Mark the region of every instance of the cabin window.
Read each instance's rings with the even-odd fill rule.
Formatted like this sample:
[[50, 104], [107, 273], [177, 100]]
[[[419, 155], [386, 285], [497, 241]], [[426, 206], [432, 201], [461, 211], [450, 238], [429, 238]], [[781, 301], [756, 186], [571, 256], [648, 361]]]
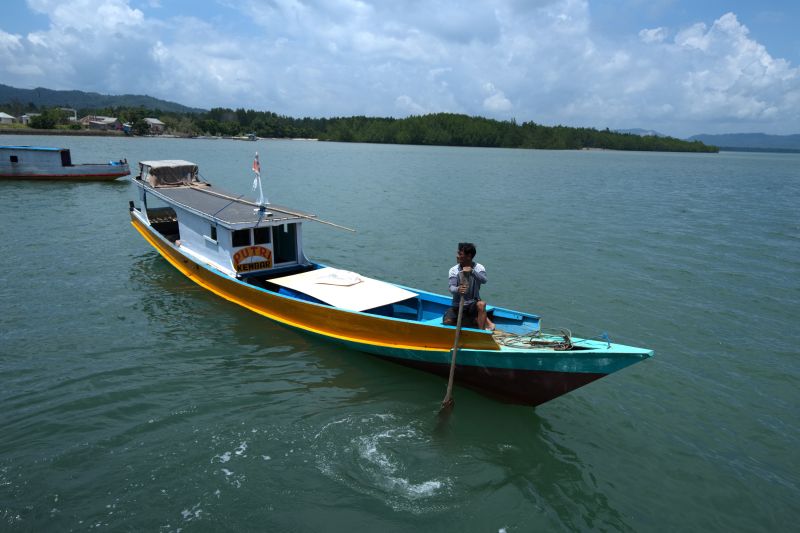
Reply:
[[10, 162], [13, 163], [17, 163], [18, 161], [18, 156], [14, 155], [11, 155], [10, 158]]
[[250, 229], [246, 229], [244, 230], [237, 230], [233, 232], [232, 239], [232, 247], [242, 247], [251, 245], [250, 233]]
[[267, 244], [271, 242], [270, 229], [269, 227], [264, 227], [260, 228], [253, 228], [253, 241], [255, 245], [262, 244]]
[[275, 233], [273, 246], [274, 250], [274, 257], [275, 263], [280, 263], [293, 262], [297, 261], [296, 224], [287, 224]]
[[216, 241], [218, 240], [217, 235], [217, 229], [215, 226], [211, 226], [210, 229], [210, 235], [209, 235], [211, 240]]

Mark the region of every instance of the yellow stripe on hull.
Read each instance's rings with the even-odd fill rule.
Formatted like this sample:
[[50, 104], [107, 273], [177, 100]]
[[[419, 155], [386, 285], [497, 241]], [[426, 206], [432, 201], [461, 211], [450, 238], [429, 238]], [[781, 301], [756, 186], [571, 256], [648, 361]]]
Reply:
[[[277, 295], [221, 275], [187, 257], [141, 222], [131, 212], [132, 224], [147, 241], [171, 264], [194, 282], [219, 296], [266, 317], [287, 325], [324, 336], [353, 343], [401, 349], [448, 351], [452, 348], [454, 334], [452, 329], [421, 324], [410, 321], [397, 320], [315, 304]], [[463, 330], [460, 339], [461, 349], [500, 350], [491, 335], [477, 331]]]

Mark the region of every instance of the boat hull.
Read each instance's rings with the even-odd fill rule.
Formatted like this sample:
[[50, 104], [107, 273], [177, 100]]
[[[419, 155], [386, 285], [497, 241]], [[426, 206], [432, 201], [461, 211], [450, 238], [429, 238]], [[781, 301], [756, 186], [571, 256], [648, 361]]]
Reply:
[[54, 180], [77, 181], [110, 181], [130, 174], [129, 168], [127, 164], [108, 165], [98, 164], [100, 165], [78, 165], [71, 167], [63, 167], [56, 170], [28, 171], [0, 171], [0, 179], [15, 180]]
[[[134, 228], [168, 261], [186, 276], [213, 293], [275, 321], [305, 333], [409, 367], [444, 376], [449, 372], [453, 334], [452, 328], [349, 311], [299, 300], [246, 284], [211, 267], [197, 262], [149, 226], [138, 211], [132, 209], [131, 218]], [[517, 349], [501, 347], [490, 333], [466, 328], [462, 330], [455, 377], [456, 383], [505, 402], [535, 406], [546, 402], [651, 356], [651, 351], [643, 349], [597, 341], [575, 339], [584, 344], [583, 349], [562, 351], [539, 349]]]
[[[584, 373], [495, 368], [458, 365], [455, 372], [454, 379], [458, 384], [505, 403], [537, 406], [570, 392], [605, 376], [605, 373]], [[381, 357], [387, 360], [412, 368], [435, 374], [447, 379], [449, 375], [449, 364], [441, 364], [418, 361], [399, 360], [389, 357]]]
[[113, 180], [130, 174], [130, 170], [127, 160], [111, 161], [100, 163], [73, 164], [70, 150], [66, 148], [61, 148], [34, 146], [5, 146], [0, 146], [0, 179], [15, 180], [59, 180], [82, 181], [102, 181]]
[[[652, 356], [652, 351], [627, 346], [577, 339], [575, 341], [587, 343], [592, 348], [575, 351], [531, 350], [487, 350], [459, 349], [454, 378], [456, 383], [502, 402], [533, 406], [542, 404]], [[349, 348], [362, 351], [392, 362], [448, 378], [451, 361], [451, 350], [427, 351], [408, 349], [388, 349], [384, 347], [338, 341]]]

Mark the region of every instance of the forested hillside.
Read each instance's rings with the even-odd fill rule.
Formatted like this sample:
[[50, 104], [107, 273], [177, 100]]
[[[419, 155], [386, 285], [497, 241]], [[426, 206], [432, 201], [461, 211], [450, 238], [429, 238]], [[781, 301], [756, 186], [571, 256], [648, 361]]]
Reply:
[[25, 112], [48, 107], [65, 107], [79, 109], [119, 107], [126, 108], [132, 108], [141, 107], [147, 109], [158, 109], [169, 112], [189, 113], [205, 111], [144, 95], [104, 95], [97, 93], [72, 90], [53, 90], [45, 88], [21, 89], [0, 84], [0, 107], [6, 109], [10, 108], [14, 115], [20, 115]]
[[275, 138], [314, 138], [328, 141], [453, 146], [554, 149], [601, 149], [655, 151], [716, 152], [716, 148], [697, 141], [690, 142], [663, 136], [620, 133], [604, 129], [546, 126], [531, 122], [502, 121], [451, 113], [439, 113], [400, 119], [362, 116], [327, 118], [294, 118], [266, 111], [220, 108], [199, 110], [145, 96], [108, 96], [78, 91], [53, 91], [45, 89], [22, 90], [0, 85], [0, 110], [15, 116], [32, 112], [43, 114], [33, 124], [39, 128], [81, 129], [58, 107], [69, 107], [77, 110], [78, 116], [99, 115], [115, 117], [125, 124], [127, 133], [142, 135], [150, 133], [144, 118], [159, 118], [167, 126], [164, 133], [181, 136], [234, 136], [252, 133], [260, 137]]
[[500, 121], [457, 114], [441, 113], [400, 119], [357, 117], [330, 119], [319, 137], [328, 140], [363, 142], [407, 144], [552, 149], [598, 149], [713, 152], [717, 150], [698, 142], [689, 142], [667, 137], [643, 136], [589, 128], [577, 128], [561, 126], [545, 126], [530, 122], [518, 124], [514, 121]]

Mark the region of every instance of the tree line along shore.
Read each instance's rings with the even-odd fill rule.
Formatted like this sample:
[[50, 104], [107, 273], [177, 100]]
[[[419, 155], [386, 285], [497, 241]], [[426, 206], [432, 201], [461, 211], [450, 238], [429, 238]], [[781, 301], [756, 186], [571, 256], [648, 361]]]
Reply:
[[324, 141], [451, 146], [577, 150], [582, 149], [687, 152], [718, 152], [718, 148], [698, 141], [688, 141], [662, 136], [644, 136], [599, 129], [541, 125], [533, 122], [502, 121], [451, 113], [438, 113], [398, 119], [360, 116], [325, 118], [295, 118], [268, 112], [239, 109], [216, 108], [200, 113], [163, 112], [141, 108], [111, 108], [79, 111], [85, 114], [117, 117], [123, 128], [118, 130], [90, 130], [70, 121], [65, 113], [57, 108], [44, 109], [26, 125], [18, 124], [0, 127], [0, 133], [10, 134], [119, 135], [150, 135], [154, 133], [145, 118], [156, 117], [165, 126], [157, 133], [181, 137], [234, 137], [252, 135], [263, 138], [309, 138]]

